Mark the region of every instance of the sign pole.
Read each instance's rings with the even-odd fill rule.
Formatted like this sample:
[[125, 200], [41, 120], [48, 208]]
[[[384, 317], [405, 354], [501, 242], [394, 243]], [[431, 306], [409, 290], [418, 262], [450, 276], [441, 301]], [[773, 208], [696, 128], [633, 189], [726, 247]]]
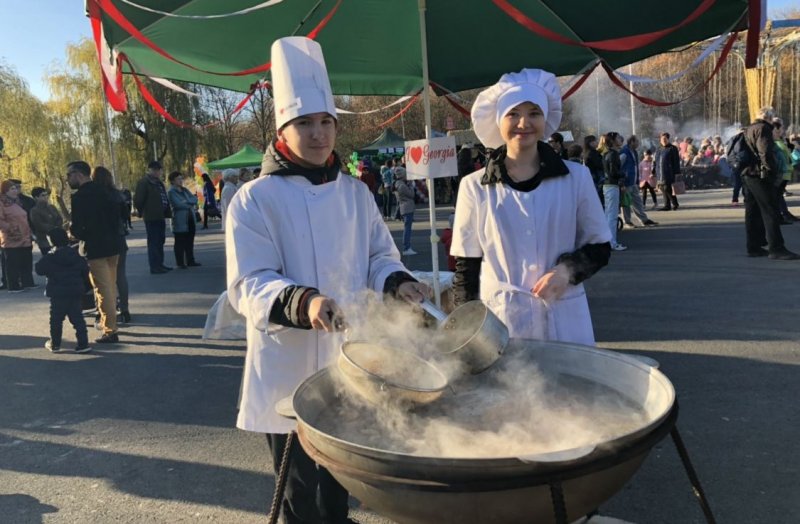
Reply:
[[[432, 136], [432, 130], [429, 87], [429, 76], [427, 50], [426, 21], [425, 17], [426, 5], [426, 0], [418, 0], [421, 44], [423, 85], [423, 103], [424, 107], [426, 139], [430, 140]], [[439, 273], [438, 248], [439, 238], [437, 234], [434, 180], [430, 175], [426, 181], [428, 190], [429, 204], [429, 215], [431, 252], [433, 279], [434, 299], [437, 307], [441, 308]]]

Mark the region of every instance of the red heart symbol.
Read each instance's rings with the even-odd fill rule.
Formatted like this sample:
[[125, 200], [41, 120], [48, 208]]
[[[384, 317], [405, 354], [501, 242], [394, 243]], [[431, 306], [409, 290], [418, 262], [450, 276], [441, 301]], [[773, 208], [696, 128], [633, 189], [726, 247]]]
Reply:
[[414, 163], [419, 163], [420, 160], [422, 156], [422, 148], [419, 146], [414, 147], [410, 148], [409, 153]]

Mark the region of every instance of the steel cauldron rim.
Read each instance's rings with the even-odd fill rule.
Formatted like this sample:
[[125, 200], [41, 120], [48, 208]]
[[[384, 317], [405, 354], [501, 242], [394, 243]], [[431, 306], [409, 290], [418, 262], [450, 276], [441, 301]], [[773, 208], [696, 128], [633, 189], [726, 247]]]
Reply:
[[298, 400], [303, 391], [313, 386], [316, 381], [321, 380], [329, 373], [334, 373], [333, 367], [322, 369], [301, 383], [294, 392], [292, 404], [297, 416], [298, 426], [302, 425], [307, 432], [315, 434], [321, 439], [345, 451], [381, 460], [401, 460], [410, 465], [414, 464], [421, 465], [433, 463], [440, 465], [448, 465], [466, 468], [477, 467], [490, 463], [498, 467], [506, 466], [511, 467], [527, 464], [534, 468], [537, 464], [545, 468], [556, 467], [560, 464], [581, 463], [606, 455], [626, 441], [635, 440], [649, 433], [669, 416], [676, 403], [674, 387], [667, 377], [660, 371], [631, 356], [614, 351], [576, 344], [550, 341], [535, 341], [527, 340], [526, 343], [540, 344], [565, 348], [574, 351], [581, 351], [605, 358], [621, 361], [642, 371], [654, 374], [661, 385], [667, 388], [669, 400], [665, 409], [658, 415], [639, 428], [597, 444], [594, 451], [574, 460], [537, 462], [527, 457], [525, 461], [516, 456], [475, 458], [477, 457], [433, 457], [377, 448], [345, 440], [319, 430], [302, 416], [302, 409], [298, 410]]
[[428, 475], [423, 478], [415, 478], [410, 476], [386, 475], [341, 462], [328, 456], [317, 448], [307, 435], [310, 428], [304, 425], [298, 428], [299, 441], [306, 452], [317, 463], [333, 472], [341, 471], [355, 478], [377, 480], [384, 483], [409, 485], [424, 491], [453, 492], [461, 493], [470, 492], [497, 491], [530, 487], [549, 484], [554, 481], [563, 482], [606, 470], [642, 455], [647, 454], [675, 428], [679, 413], [679, 406], [677, 400], [669, 409], [665, 418], [643, 436], [630, 442], [611, 453], [599, 456], [587, 455], [592, 459], [558, 463], [542, 463], [548, 468], [538, 468], [503, 476], [475, 477], [454, 480], [450, 478], [437, 480]]

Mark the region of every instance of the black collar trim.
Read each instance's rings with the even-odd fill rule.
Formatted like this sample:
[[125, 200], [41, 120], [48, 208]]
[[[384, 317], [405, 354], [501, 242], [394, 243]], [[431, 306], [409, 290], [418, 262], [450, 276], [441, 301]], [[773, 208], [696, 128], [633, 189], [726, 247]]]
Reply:
[[539, 156], [539, 171], [532, 179], [519, 183], [512, 180], [509, 176], [504, 162], [507, 154], [507, 150], [505, 145], [490, 152], [484, 175], [481, 179], [481, 185], [492, 185], [500, 182], [507, 185], [513, 189], [523, 191], [530, 191], [534, 189], [544, 180], [569, 174], [569, 169], [559, 155], [555, 152], [553, 148], [543, 141], [539, 141], [537, 145]]

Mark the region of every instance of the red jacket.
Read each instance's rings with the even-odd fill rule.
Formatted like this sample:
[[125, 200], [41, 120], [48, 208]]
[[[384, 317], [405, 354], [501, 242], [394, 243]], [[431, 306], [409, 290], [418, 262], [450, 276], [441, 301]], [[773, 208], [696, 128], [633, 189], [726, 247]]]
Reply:
[[453, 234], [452, 229], [448, 228], [443, 230], [440, 240], [444, 245], [445, 247], [448, 260], [447, 262], [448, 270], [454, 272], [456, 268], [456, 258], [450, 255]]
[[0, 198], [0, 247], [12, 249], [32, 246], [32, 238], [27, 213], [19, 202], [12, 200], [3, 194]]

